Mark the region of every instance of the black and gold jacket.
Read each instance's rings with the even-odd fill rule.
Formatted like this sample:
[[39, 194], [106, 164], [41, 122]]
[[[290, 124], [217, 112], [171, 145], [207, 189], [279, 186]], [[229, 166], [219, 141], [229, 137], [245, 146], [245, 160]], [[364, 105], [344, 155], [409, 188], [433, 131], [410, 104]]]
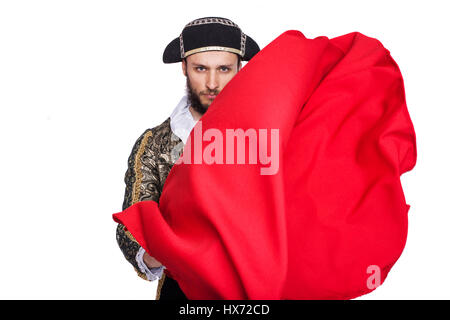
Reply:
[[[126, 187], [122, 211], [137, 202], [152, 200], [158, 202], [166, 179], [172, 167], [181, 154], [184, 145], [181, 139], [172, 132], [170, 125], [170, 116], [163, 123], [156, 127], [146, 130], [137, 140], [128, 159], [128, 168], [125, 175], [125, 181]], [[135, 259], [140, 246], [129, 232], [124, 230], [124, 225], [118, 224], [116, 232], [116, 236], [118, 244], [127, 261], [131, 263], [138, 275], [142, 278], [147, 280], [147, 276], [140, 271]], [[158, 300], [160, 295], [160, 291], [165, 279], [165, 273], [159, 281], [156, 299]]]

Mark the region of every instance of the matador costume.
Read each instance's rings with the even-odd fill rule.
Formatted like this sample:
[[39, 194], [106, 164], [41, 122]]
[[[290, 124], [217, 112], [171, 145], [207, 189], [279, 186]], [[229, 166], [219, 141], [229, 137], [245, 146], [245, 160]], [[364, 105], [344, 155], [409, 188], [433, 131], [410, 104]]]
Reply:
[[[170, 118], [167, 118], [162, 124], [154, 128], [146, 130], [135, 143], [128, 161], [128, 169], [125, 176], [126, 190], [123, 205], [123, 210], [135, 203], [141, 201], [152, 200], [158, 202], [166, 178], [176, 160], [175, 156], [181, 154], [176, 150], [182, 150], [183, 143], [180, 138], [173, 133], [170, 127]], [[129, 232], [125, 231], [123, 225], [119, 224], [117, 228], [117, 241], [126, 259], [132, 264], [139, 276], [147, 280], [154, 280], [155, 278], [143, 272], [142, 267], [138, 263], [136, 257], [141, 248]], [[164, 274], [159, 281], [156, 300], [160, 298], [161, 290], [165, 280]], [[154, 274], [160, 270], [155, 270]]]
[[[122, 211], [138, 202], [152, 200], [158, 202], [166, 179], [172, 167], [180, 156], [189, 134], [196, 122], [188, 109], [189, 103], [185, 95], [170, 116], [160, 125], [145, 131], [136, 142], [128, 159], [128, 169], [125, 176], [126, 188]], [[244, 61], [249, 61], [259, 50], [257, 43], [240, 29], [237, 24], [228, 19], [217, 17], [206, 17], [191, 21], [184, 28], [181, 34], [167, 45], [163, 55], [163, 63], [176, 63], [195, 53], [207, 51], [225, 51], [237, 54]], [[176, 282], [164, 273], [164, 267], [148, 269], [143, 260], [144, 250], [129, 232], [125, 230], [123, 224], [118, 224], [116, 235], [119, 246], [127, 261], [130, 262], [140, 277], [151, 281], [160, 278], [157, 291], [156, 299], [187, 299]]]

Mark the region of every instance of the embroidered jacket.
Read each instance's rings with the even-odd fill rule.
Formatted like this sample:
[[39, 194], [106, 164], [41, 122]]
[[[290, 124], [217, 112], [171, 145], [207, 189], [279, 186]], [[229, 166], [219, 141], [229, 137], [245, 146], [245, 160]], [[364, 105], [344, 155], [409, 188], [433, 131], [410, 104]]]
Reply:
[[[128, 159], [128, 168], [125, 175], [125, 180], [126, 188], [122, 210], [124, 210], [136, 202], [152, 200], [158, 202], [162, 191], [162, 187], [172, 167], [181, 154], [184, 144], [182, 140], [172, 132], [169, 117], [163, 123], [156, 127], [146, 130], [137, 140]], [[127, 261], [131, 263], [138, 274], [142, 278], [148, 280], [146, 275], [140, 271], [136, 259], [140, 246], [129, 232], [124, 230], [124, 225], [118, 224], [116, 232], [116, 236], [118, 244]], [[156, 299], [159, 299], [160, 291], [165, 278], [164, 274], [159, 281]]]

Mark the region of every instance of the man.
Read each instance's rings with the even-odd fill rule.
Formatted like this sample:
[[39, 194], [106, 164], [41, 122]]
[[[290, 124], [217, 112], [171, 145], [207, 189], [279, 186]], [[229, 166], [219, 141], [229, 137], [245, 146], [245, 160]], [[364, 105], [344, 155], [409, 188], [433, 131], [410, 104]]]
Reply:
[[[163, 55], [163, 63], [170, 63], [181, 62], [183, 74], [186, 78], [187, 95], [183, 97], [170, 116], [161, 124], [155, 128], [147, 129], [137, 140], [128, 159], [128, 169], [125, 176], [126, 188], [122, 211], [137, 202], [152, 200], [158, 202], [166, 179], [172, 167], [181, 154], [184, 145], [192, 129], [219, 93], [240, 69], [242, 65], [241, 60], [248, 61], [260, 50], [257, 43], [251, 38], [243, 33], [237, 25], [228, 19], [216, 17], [206, 17], [191, 21], [184, 28], [180, 36], [174, 39], [166, 48]], [[125, 230], [123, 225], [119, 224], [117, 228], [116, 235], [119, 246], [128, 262], [132, 264], [139, 276], [150, 281], [159, 279], [156, 300], [177, 299], [187, 299], [176, 282], [164, 273], [164, 266], [158, 261], [147, 253], [135, 240], [130, 233]]]

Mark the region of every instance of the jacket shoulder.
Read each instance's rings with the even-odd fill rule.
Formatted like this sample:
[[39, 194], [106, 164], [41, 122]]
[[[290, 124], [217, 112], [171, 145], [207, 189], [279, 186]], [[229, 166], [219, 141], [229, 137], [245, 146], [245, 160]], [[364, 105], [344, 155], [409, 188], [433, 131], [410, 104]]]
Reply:
[[161, 144], [163, 139], [171, 133], [170, 122], [170, 116], [162, 123], [154, 127], [146, 129], [143, 133], [139, 136], [134, 145], [131, 153], [130, 158], [134, 158], [137, 154], [139, 149], [146, 149], [150, 147], [152, 150], [156, 146]]

